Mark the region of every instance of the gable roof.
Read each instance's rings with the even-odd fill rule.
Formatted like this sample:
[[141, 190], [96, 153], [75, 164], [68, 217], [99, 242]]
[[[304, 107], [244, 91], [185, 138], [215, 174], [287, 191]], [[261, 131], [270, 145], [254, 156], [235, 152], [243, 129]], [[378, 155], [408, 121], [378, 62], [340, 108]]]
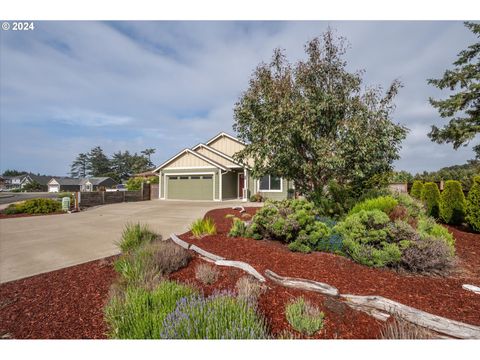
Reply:
[[89, 177], [91, 178], [86, 178], [80, 179], [80, 185], [83, 185], [89, 182], [93, 185], [98, 185], [109, 179], [112, 179], [109, 177]]
[[54, 180], [60, 185], [78, 185], [79, 187], [81, 179], [72, 178], [64, 177], [54, 177], [50, 179], [49, 183], [53, 180]]
[[171, 158], [166, 161], [155, 169], [154, 172], [156, 172], [170, 163], [182, 155], [187, 153], [197, 157], [216, 167], [226, 171], [227, 169], [221, 164], [217, 162], [190, 149], [186, 148]]
[[224, 132], [221, 132], [209, 140], [204, 144], [209, 145], [221, 137], [226, 137], [243, 145], [247, 145], [246, 144], [237, 138], [229, 134]]
[[233, 163], [239, 165], [237, 166], [242, 166], [230, 156], [222, 152], [207, 145], [203, 143], [200, 143], [198, 144], [191, 149], [194, 150], [194, 151], [200, 147], [202, 147], [216, 154]]

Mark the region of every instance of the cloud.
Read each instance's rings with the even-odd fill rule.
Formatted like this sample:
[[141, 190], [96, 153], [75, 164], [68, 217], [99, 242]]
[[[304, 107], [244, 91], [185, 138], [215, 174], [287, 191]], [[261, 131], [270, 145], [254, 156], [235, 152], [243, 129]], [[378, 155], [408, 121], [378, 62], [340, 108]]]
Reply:
[[95, 127], [108, 126], [114, 126], [123, 125], [133, 121], [131, 117], [106, 114], [86, 110], [74, 109], [53, 109], [53, 119], [57, 121], [72, 125]]

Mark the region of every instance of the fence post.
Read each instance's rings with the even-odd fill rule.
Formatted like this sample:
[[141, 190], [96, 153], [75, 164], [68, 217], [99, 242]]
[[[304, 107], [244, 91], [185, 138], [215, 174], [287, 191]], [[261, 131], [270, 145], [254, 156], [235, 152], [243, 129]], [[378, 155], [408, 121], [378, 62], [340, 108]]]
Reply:
[[102, 205], [106, 204], [105, 203], [105, 192], [103, 191], [101, 191], [102, 197]]

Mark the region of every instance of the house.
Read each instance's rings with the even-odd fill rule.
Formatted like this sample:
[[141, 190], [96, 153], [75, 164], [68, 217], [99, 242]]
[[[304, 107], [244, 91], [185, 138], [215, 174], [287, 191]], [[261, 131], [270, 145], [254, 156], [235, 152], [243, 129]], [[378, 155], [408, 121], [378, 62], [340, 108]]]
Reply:
[[109, 177], [100, 177], [80, 178], [58, 177], [53, 177], [48, 183], [48, 192], [73, 191], [96, 191], [112, 187], [118, 183]]
[[159, 175], [160, 188], [159, 195], [160, 199], [199, 200], [209, 200], [220, 201], [234, 199], [248, 200], [251, 195], [258, 193], [264, 198], [279, 199], [287, 199], [288, 189], [292, 188], [292, 182], [284, 178], [268, 175], [258, 179], [252, 178], [248, 167], [241, 165], [233, 159], [233, 155], [245, 147], [245, 143], [226, 133], [222, 132], [205, 143], [201, 143], [191, 148], [186, 148], [159, 166], [153, 171]]
[[30, 183], [35, 182], [41, 185], [41, 191], [47, 191], [47, 184], [51, 176], [44, 176], [27, 173], [22, 175], [14, 176], [3, 176], [4, 180], [4, 188], [12, 190], [13, 189], [23, 189], [26, 185]]

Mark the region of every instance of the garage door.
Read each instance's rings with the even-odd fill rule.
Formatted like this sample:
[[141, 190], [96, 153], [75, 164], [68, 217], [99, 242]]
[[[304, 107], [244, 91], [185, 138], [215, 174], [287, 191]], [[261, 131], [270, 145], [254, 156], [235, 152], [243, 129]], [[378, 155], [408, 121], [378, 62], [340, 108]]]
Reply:
[[188, 176], [167, 176], [167, 198], [170, 199], [195, 200], [213, 200], [213, 175], [190, 175]]
[[49, 185], [48, 188], [48, 192], [59, 192], [59, 185]]

